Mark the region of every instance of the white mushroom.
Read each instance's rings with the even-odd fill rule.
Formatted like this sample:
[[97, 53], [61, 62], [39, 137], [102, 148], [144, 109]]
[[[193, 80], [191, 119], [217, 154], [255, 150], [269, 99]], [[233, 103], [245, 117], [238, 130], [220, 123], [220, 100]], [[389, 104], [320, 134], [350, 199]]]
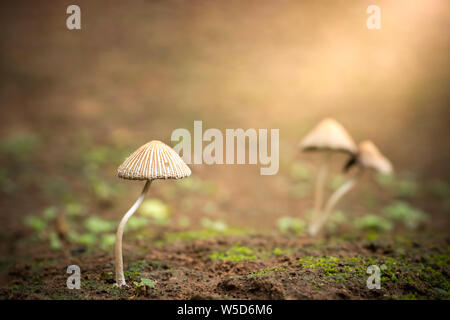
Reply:
[[122, 244], [122, 240], [124, 228], [128, 220], [135, 212], [141, 204], [150, 185], [154, 179], [180, 179], [191, 175], [191, 170], [174, 150], [162, 142], [154, 140], [142, 146], [130, 155], [118, 169], [118, 176], [123, 179], [140, 180], [146, 180], [144, 187], [138, 199], [123, 217], [120, 223], [116, 234], [115, 253], [116, 286], [121, 286], [126, 285], [123, 269]]
[[326, 204], [322, 215], [318, 221], [311, 226], [311, 234], [316, 235], [320, 230], [323, 225], [340, 199], [354, 187], [362, 175], [365, 169], [371, 169], [384, 174], [391, 174], [393, 171], [393, 167], [390, 161], [384, 156], [381, 153], [372, 141], [367, 140], [359, 143], [359, 153], [353, 158], [349, 162], [345, 167], [347, 169], [353, 165], [357, 165], [360, 169], [356, 175], [344, 184], [332, 194]]
[[313, 212], [309, 229], [309, 233], [312, 234], [311, 226], [317, 222], [323, 201], [323, 197], [328, 167], [332, 152], [343, 152], [354, 156], [357, 152], [357, 147], [352, 138], [345, 128], [335, 120], [330, 118], [322, 120], [301, 142], [300, 147], [302, 151], [325, 151], [325, 158], [317, 177], [315, 189], [315, 200]]

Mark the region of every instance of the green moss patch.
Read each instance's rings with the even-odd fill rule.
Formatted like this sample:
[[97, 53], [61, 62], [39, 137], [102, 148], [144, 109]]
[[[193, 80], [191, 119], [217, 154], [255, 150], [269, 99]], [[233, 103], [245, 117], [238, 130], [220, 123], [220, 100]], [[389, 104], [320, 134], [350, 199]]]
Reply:
[[210, 254], [210, 258], [213, 260], [227, 260], [237, 262], [247, 260], [255, 260], [258, 258], [255, 254], [254, 250], [251, 249], [247, 247], [241, 246], [235, 246], [223, 252], [219, 251], [215, 251]]

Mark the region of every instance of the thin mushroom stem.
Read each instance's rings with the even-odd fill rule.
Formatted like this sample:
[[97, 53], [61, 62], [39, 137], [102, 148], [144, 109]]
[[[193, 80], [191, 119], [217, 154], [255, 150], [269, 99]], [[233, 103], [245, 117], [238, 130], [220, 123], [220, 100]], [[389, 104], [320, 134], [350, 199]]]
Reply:
[[138, 199], [123, 217], [121, 221], [117, 230], [116, 236], [115, 251], [115, 258], [116, 280], [116, 286], [120, 287], [126, 285], [123, 269], [122, 243], [123, 233], [126, 224], [129, 219], [136, 211], [139, 207], [143, 201], [152, 181], [153, 180], [147, 180], [141, 193]]
[[329, 163], [331, 156], [331, 152], [326, 152], [324, 161], [318, 173], [316, 181], [315, 191], [315, 195], [314, 208], [312, 213], [310, 226], [309, 231], [311, 235], [311, 227], [316, 224], [318, 218], [319, 218], [323, 201], [325, 185], [326, 178], [328, 173], [328, 169]]
[[353, 188], [359, 180], [363, 172], [362, 168], [356, 176], [352, 178], [345, 183], [332, 194], [326, 204], [324, 210], [322, 214], [316, 223], [312, 225], [310, 231], [313, 236], [319, 232], [323, 225], [327, 220], [340, 199], [351, 190], [354, 189]]

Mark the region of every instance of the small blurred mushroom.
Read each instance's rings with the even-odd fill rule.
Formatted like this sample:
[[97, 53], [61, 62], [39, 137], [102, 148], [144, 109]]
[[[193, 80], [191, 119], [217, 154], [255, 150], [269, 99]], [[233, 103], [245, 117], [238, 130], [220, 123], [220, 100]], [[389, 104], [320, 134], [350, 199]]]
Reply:
[[126, 284], [123, 269], [122, 240], [124, 228], [127, 222], [141, 204], [152, 181], [156, 179], [180, 179], [191, 175], [191, 170], [174, 150], [165, 144], [156, 140], [154, 140], [142, 146], [129, 156], [118, 169], [118, 176], [123, 179], [140, 180], [145, 180], [146, 182], [140, 196], [134, 204], [123, 217], [119, 225], [116, 236], [115, 252], [116, 274], [116, 286], [120, 287]]
[[393, 167], [390, 161], [384, 156], [381, 153], [372, 141], [367, 140], [360, 143], [358, 154], [351, 158], [344, 167], [345, 172], [351, 167], [356, 165], [359, 169], [355, 176], [349, 180], [332, 194], [326, 204], [322, 215], [318, 221], [311, 226], [311, 235], [316, 235], [328, 218], [334, 208], [340, 199], [354, 187], [361, 177], [364, 172], [364, 169], [372, 169], [380, 173], [387, 174], [391, 174], [393, 171]]
[[[300, 147], [302, 151], [325, 151], [325, 158], [317, 176], [315, 190], [315, 200], [313, 214], [312, 214], [310, 226], [315, 224], [320, 212], [323, 201], [323, 197], [328, 167], [332, 152], [342, 152], [347, 153], [353, 156], [357, 153], [357, 147], [352, 138], [345, 128], [335, 120], [330, 118], [322, 120], [301, 142]], [[311, 235], [311, 230], [309, 227], [309, 232]]]
[[365, 140], [359, 144], [359, 151], [355, 158], [355, 164], [360, 166], [362, 168], [371, 168], [380, 173], [385, 174], [392, 174], [393, 170], [392, 164], [379, 150], [373, 142], [369, 140]]

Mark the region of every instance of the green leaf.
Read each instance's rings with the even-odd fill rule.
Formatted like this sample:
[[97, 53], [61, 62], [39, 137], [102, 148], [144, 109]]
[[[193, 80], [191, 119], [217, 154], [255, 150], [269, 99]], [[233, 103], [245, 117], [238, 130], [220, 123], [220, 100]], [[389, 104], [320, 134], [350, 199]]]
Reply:
[[108, 232], [112, 231], [116, 228], [116, 224], [113, 222], [104, 220], [98, 217], [93, 216], [95, 217], [89, 217], [89, 218], [85, 220], [84, 225], [88, 231], [95, 233]]
[[218, 220], [214, 221], [207, 218], [203, 218], [201, 221], [202, 226], [207, 229], [219, 232], [223, 232], [227, 231], [228, 227], [226, 223], [224, 221]]
[[66, 203], [65, 211], [66, 209], [66, 214], [71, 217], [76, 216], [80, 216], [84, 214], [84, 208], [82, 204], [75, 202], [71, 202], [67, 204]]
[[133, 284], [137, 287], [143, 287], [145, 286], [150, 288], [154, 288], [156, 284], [156, 282], [150, 279], [146, 278], [141, 278], [141, 281], [139, 282], [134, 281]]
[[392, 230], [393, 226], [391, 222], [388, 220], [382, 217], [374, 215], [368, 215], [358, 219], [354, 222], [356, 228], [367, 231], [375, 231], [384, 232]]
[[87, 233], [79, 236], [75, 239], [78, 244], [84, 245], [88, 247], [94, 246], [95, 245], [97, 241], [97, 237], [95, 234]]
[[150, 279], [146, 278], [141, 278], [141, 282], [142, 284], [151, 288], [154, 288], [156, 284], [156, 282]]
[[101, 241], [100, 245], [102, 248], [102, 249], [106, 250], [113, 246], [114, 244], [116, 239], [116, 235], [114, 234], [104, 234], [101, 239]]
[[61, 242], [57, 234], [53, 232], [52, 231], [49, 235], [50, 246], [52, 250], [60, 250], [62, 246]]
[[167, 224], [170, 215], [170, 211], [168, 206], [164, 204], [161, 200], [155, 198], [151, 198], [144, 201], [139, 209], [139, 213], [147, 217], [150, 217], [155, 223], [160, 224]]
[[434, 180], [431, 184], [431, 190], [435, 196], [436, 196], [444, 200], [449, 199], [450, 199], [450, 186], [447, 182], [439, 180]]
[[26, 161], [36, 148], [39, 142], [37, 136], [31, 133], [27, 132], [19, 132], [13, 134], [9, 136], [0, 143], [0, 154], [7, 156], [19, 161]]
[[427, 220], [427, 215], [420, 210], [415, 208], [406, 202], [402, 201], [397, 201], [384, 208], [383, 212], [384, 212], [385, 217], [401, 223], [410, 229], [416, 229], [419, 225], [421, 223]]
[[44, 210], [42, 214], [44, 220], [49, 221], [53, 220], [58, 214], [58, 210], [57, 208], [52, 206], [45, 209]]
[[125, 231], [136, 230], [148, 225], [148, 220], [146, 217], [134, 216], [128, 221], [128, 222], [125, 227]]
[[277, 220], [277, 226], [278, 228], [281, 233], [294, 233], [298, 235], [300, 235], [304, 232], [306, 225], [306, 223], [302, 220], [298, 218], [286, 217], [282, 217]]
[[46, 228], [47, 224], [47, 223], [44, 219], [37, 217], [33, 216], [29, 216], [25, 218], [25, 224], [36, 232], [40, 232], [42, 231]]

